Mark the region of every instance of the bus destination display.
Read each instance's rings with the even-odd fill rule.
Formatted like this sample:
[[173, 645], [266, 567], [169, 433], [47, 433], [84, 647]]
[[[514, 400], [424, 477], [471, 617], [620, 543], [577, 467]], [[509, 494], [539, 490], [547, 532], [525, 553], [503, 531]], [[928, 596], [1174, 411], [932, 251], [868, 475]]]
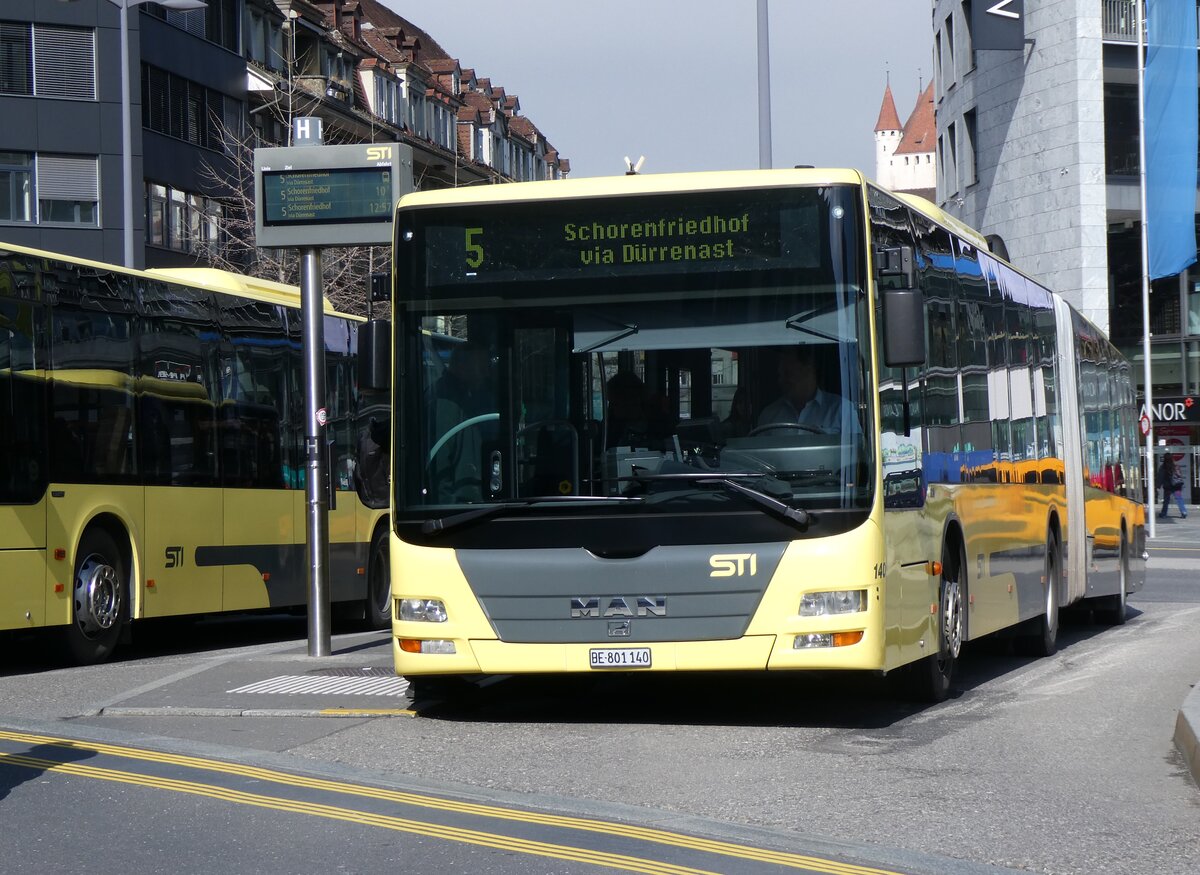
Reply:
[[810, 268], [820, 265], [821, 241], [826, 235], [818, 202], [793, 192], [790, 203], [770, 202], [770, 198], [723, 197], [688, 203], [666, 198], [649, 198], [615, 209], [607, 203], [589, 211], [577, 202], [568, 211], [539, 204], [539, 214], [531, 216], [520, 204], [504, 205], [468, 216], [460, 214], [429, 216], [424, 228], [425, 277], [430, 286], [559, 278], [613, 277], [633, 274], [772, 269], [781, 267]]
[[385, 222], [390, 220], [392, 207], [392, 167], [308, 169], [262, 172], [263, 225], [268, 226], [339, 224], [362, 222]]

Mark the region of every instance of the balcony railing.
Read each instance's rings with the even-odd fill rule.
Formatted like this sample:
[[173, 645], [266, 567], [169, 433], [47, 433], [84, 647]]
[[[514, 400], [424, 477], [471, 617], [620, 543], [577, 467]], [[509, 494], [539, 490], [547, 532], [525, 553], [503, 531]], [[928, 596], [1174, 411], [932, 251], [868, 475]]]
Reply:
[[[1104, 41], [1123, 42], [1137, 42], [1135, 0], [1100, 0], [1102, 9], [1102, 32]], [[1143, 34], [1146, 20], [1142, 18]], [[1200, 16], [1200, 8], [1197, 15]]]
[[1136, 9], [1134, 4], [1136, 0], [1101, 0], [1102, 8], [1102, 25], [1103, 39], [1107, 41], [1136, 42], [1138, 37], [1135, 28]]

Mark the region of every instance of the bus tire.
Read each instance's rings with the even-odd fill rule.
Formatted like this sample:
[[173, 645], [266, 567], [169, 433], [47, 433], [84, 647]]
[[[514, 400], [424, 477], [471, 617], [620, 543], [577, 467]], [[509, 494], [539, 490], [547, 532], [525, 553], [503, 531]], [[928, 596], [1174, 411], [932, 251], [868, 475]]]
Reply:
[[1101, 621], [1114, 626], [1124, 625], [1127, 617], [1127, 601], [1129, 570], [1129, 549], [1124, 531], [1122, 531], [1120, 546], [1118, 577], [1119, 575], [1119, 588], [1117, 594], [1104, 598], [1094, 613]]
[[123, 556], [110, 534], [103, 529], [93, 527], [85, 532], [77, 549], [71, 599], [71, 621], [67, 629], [67, 644], [71, 658], [78, 664], [96, 664], [110, 658], [119, 640], [129, 614], [129, 598], [128, 575]]
[[1059, 583], [1061, 575], [1061, 556], [1057, 534], [1051, 533], [1047, 538], [1044, 570], [1046, 584], [1044, 596], [1044, 612], [1030, 623], [1033, 631], [1024, 638], [1025, 649], [1028, 654], [1037, 657], [1049, 657], [1056, 652], [1060, 614], [1059, 603]]
[[388, 531], [387, 526], [380, 526], [373, 537], [369, 549], [367, 567], [367, 590], [364, 606], [364, 614], [366, 626], [374, 631], [390, 627], [392, 616]]
[[966, 634], [965, 610], [967, 586], [967, 566], [965, 552], [960, 545], [957, 560], [953, 567], [949, 562], [944, 562], [939, 587], [938, 618], [935, 644], [936, 650], [913, 665], [911, 690], [914, 698], [929, 703], [939, 703], [949, 696], [957, 663]]

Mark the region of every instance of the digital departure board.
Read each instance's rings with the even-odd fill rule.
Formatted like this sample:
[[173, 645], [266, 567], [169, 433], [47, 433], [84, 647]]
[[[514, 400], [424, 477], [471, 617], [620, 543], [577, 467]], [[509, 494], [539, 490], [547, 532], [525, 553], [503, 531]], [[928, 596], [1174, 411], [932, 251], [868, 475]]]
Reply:
[[318, 145], [255, 149], [256, 243], [263, 247], [313, 247], [388, 244], [392, 239], [393, 211], [400, 196], [412, 190], [412, 147], [395, 143], [330, 146]]
[[307, 224], [331, 224], [361, 222], [389, 222], [394, 204], [392, 200], [392, 167], [274, 171], [262, 173], [263, 225], [268, 226]]

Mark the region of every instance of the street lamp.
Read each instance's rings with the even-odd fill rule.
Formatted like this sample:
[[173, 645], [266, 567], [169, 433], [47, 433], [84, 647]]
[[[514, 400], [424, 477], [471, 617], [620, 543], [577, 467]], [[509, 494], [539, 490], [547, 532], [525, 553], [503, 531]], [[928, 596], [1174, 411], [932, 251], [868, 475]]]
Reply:
[[[120, 16], [122, 161], [124, 263], [126, 267], [134, 267], [134, 249], [131, 113], [128, 26], [128, 9], [152, 0], [107, 0], [119, 8]], [[160, 6], [179, 11], [198, 9], [207, 7], [207, 0], [155, 0]]]

